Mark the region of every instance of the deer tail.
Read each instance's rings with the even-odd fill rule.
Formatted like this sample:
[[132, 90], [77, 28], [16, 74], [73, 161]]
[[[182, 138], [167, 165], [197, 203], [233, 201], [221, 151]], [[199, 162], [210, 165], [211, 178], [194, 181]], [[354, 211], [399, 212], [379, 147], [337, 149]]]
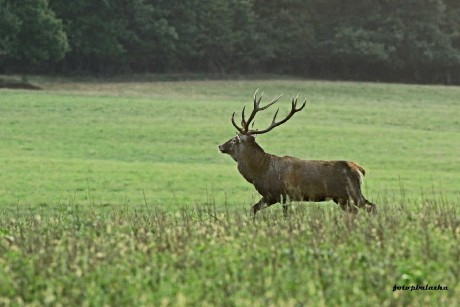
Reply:
[[364, 168], [358, 164], [354, 162], [348, 162], [349, 167], [356, 172], [359, 176], [360, 183], [362, 183], [364, 177], [366, 172]]

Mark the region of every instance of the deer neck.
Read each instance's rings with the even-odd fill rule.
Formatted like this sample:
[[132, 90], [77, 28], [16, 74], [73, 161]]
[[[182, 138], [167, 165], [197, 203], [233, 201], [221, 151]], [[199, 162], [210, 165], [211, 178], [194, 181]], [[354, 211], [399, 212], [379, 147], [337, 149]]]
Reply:
[[252, 183], [257, 178], [264, 175], [268, 171], [269, 165], [270, 155], [266, 153], [256, 142], [247, 147], [243, 153], [237, 161], [238, 163], [238, 170], [246, 180]]

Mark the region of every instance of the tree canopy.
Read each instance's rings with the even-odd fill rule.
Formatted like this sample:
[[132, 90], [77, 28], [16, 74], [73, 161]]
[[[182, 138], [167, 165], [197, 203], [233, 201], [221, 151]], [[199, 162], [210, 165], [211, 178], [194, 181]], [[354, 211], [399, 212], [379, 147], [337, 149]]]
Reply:
[[360, 0], [354, 1], [332, 0], [196, 0], [180, 1], [158, 0], [0, 0], [0, 71], [80, 73], [173, 72], [234, 73], [270, 73], [293, 74], [309, 77], [394, 81], [460, 83], [460, 2], [455, 0]]

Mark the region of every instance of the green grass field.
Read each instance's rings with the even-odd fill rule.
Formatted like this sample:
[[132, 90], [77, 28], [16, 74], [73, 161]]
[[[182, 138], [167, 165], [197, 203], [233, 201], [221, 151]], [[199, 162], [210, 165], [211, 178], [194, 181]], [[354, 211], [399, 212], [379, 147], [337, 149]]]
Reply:
[[[288, 80], [182, 81], [75, 80], [34, 78], [44, 91], [0, 91], [0, 274], [7, 277], [0, 280], [0, 305], [70, 305], [207, 305], [243, 306], [248, 305], [396, 305], [459, 304], [460, 219], [460, 87]], [[265, 210], [254, 220], [247, 213], [259, 195], [239, 174], [234, 161], [218, 152], [217, 146], [236, 134], [229, 120], [232, 113], [251, 103], [256, 87], [265, 91], [265, 102], [281, 93], [285, 94], [278, 103], [283, 113], [289, 110], [291, 97], [297, 94], [308, 101], [307, 107], [284, 125], [258, 138], [259, 144], [270, 153], [310, 159], [339, 159], [352, 160], [364, 166], [367, 172], [364, 188], [365, 196], [378, 205], [379, 213], [375, 218], [361, 212], [355, 218], [343, 213], [332, 203], [293, 204], [289, 218], [283, 219], [279, 205]], [[448, 291], [392, 291], [394, 285], [446, 285]], [[273, 112], [265, 111], [255, 123], [262, 128], [269, 124]]]

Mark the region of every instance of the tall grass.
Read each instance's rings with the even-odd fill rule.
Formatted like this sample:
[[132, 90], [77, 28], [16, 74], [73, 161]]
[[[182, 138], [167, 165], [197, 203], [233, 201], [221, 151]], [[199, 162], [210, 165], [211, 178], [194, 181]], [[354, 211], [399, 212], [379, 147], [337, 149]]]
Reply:
[[[3, 211], [0, 216], [0, 305], [91, 305], [182, 306], [207, 305], [242, 306], [355, 305], [360, 306], [459, 305], [459, 297], [460, 221], [458, 215], [458, 203], [446, 203], [440, 202], [428, 204], [385, 204], [374, 217], [363, 212], [357, 215], [347, 214], [338, 209], [312, 204], [293, 204], [286, 219], [282, 215], [281, 210], [265, 210], [254, 219], [245, 211], [217, 207], [212, 203], [180, 208], [175, 212], [169, 212], [157, 207], [132, 208], [128, 207], [100, 211], [75, 204], [62, 205], [54, 209], [33, 210], [28, 213], [12, 210]], [[393, 291], [394, 285], [422, 285], [447, 286], [447, 291]]]

